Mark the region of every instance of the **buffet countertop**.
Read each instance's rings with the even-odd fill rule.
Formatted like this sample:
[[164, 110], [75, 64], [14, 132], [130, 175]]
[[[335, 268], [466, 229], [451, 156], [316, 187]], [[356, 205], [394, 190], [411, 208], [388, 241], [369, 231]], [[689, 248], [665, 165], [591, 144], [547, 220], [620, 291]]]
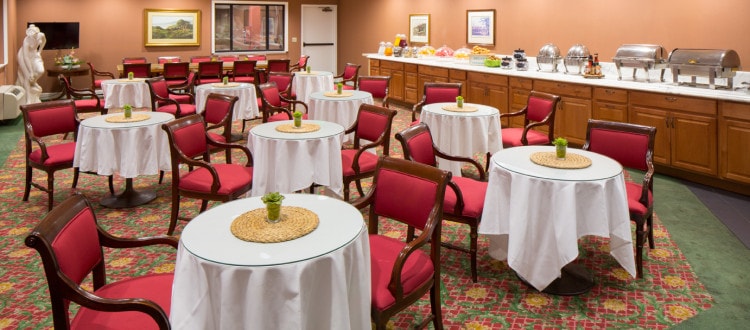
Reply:
[[[468, 60], [436, 57], [422, 58], [408, 58], [388, 56], [373, 54], [363, 54], [366, 58], [439, 67], [477, 72], [503, 75], [517, 77], [583, 84], [598, 87], [622, 88], [630, 90], [709, 98], [723, 100], [750, 103], [750, 72], [739, 70], [733, 80], [733, 90], [720, 87], [727, 84], [727, 78], [716, 78], [717, 89], [710, 89], [707, 85], [707, 77], [697, 77], [698, 86], [678, 85], [674, 83], [670, 68], [666, 69], [664, 75], [664, 82], [659, 81], [660, 70], [649, 70], [650, 83], [646, 81], [646, 74], [644, 70], [638, 69], [636, 75], [637, 80], [633, 80], [633, 68], [621, 68], [623, 80], [619, 80], [614, 62], [600, 62], [604, 76], [600, 79], [587, 79], [579, 75], [565, 74], [565, 69], [561, 60], [558, 66], [558, 72], [537, 71], [537, 65], [535, 57], [527, 57], [530, 68], [526, 71], [521, 71], [510, 69], [495, 68], [469, 64]], [[691, 77], [680, 75], [679, 82], [688, 82]], [[513, 55], [496, 55], [500, 57]]]

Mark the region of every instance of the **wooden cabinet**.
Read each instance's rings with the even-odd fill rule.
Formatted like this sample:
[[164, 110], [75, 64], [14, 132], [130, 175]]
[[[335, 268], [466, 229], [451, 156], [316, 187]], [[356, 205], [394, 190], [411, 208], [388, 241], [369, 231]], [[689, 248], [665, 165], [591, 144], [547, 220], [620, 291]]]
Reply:
[[499, 75], [475, 72], [469, 72], [467, 76], [468, 82], [468, 86], [464, 86], [464, 92], [466, 96], [466, 100], [471, 103], [475, 103], [487, 105], [497, 108], [500, 112], [507, 112], [508, 106], [508, 77]]
[[541, 80], [535, 80], [533, 84], [534, 90], [545, 92], [561, 96], [560, 107], [557, 111], [555, 119], [555, 136], [560, 136], [566, 138], [572, 144], [582, 145], [585, 141], [588, 119], [592, 117], [592, 87], [584, 85], [560, 82]]
[[717, 102], [713, 100], [665, 94], [633, 91], [630, 95], [629, 122], [657, 127], [654, 155], [654, 162], [661, 164], [705, 174], [717, 175]]
[[[509, 110], [505, 112], [516, 112], [522, 110], [527, 104], [530, 93], [533, 87], [533, 80], [528, 78], [510, 77], [509, 80]], [[502, 123], [503, 127], [523, 127], [524, 123], [524, 119], [523, 116], [517, 116], [510, 118], [504, 118]]]
[[454, 83], [461, 83], [462, 85], [462, 94], [461, 94], [465, 99], [468, 95], [467, 90], [468, 86], [467, 85], [467, 72], [463, 70], [450, 69], [449, 72], [449, 82]]
[[724, 179], [750, 184], [750, 104], [725, 101], [719, 102], [719, 134], [718, 138], [719, 158], [719, 176]]
[[594, 87], [593, 92], [593, 118], [595, 119], [620, 122], [627, 122], [628, 120], [627, 106], [628, 100], [628, 90], [605, 87]]
[[380, 75], [380, 60], [374, 59], [369, 59], [369, 75], [373, 76], [377, 76]]
[[385, 61], [380, 61], [380, 75], [390, 76], [389, 98], [395, 100], [404, 101], [404, 86], [405, 82], [404, 71], [404, 64], [399, 62]]
[[422, 99], [418, 98], [419, 93], [418, 91], [421, 87], [418, 86], [418, 68], [416, 64], [405, 64], [404, 69], [405, 82], [404, 89], [404, 101], [408, 103], [413, 104], [417, 103]]
[[417, 89], [418, 95], [417, 99], [420, 100], [422, 99], [424, 91], [424, 83], [429, 82], [449, 82], [449, 69], [447, 68], [429, 66], [423, 65], [418, 65], [418, 76]]

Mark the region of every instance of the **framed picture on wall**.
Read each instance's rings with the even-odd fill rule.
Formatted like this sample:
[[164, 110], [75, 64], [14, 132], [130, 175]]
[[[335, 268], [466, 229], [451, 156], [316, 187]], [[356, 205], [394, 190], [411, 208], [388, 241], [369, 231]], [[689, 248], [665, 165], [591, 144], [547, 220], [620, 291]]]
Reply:
[[495, 45], [495, 9], [487, 9], [485, 10], [467, 10], [467, 44], [474, 45]]
[[182, 10], [160, 9], [144, 9], [144, 40], [145, 46], [200, 46], [200, 36], [201, 14], [200, 10]]
[[422, 43], [426, 44], [429, 43], [430, 23], [430, 14], [409, 14], [409, 43]]

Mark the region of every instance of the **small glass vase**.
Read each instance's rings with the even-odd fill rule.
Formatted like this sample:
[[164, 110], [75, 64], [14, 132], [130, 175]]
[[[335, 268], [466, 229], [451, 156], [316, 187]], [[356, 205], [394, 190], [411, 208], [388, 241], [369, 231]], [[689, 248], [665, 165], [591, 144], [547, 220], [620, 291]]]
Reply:
[[566, 157], [567, 146], [563, 145], [557, 145], [556, 148], [556, 157], [559, 159], [565, 159]]
[[294, 127], [298, 128], [302, 126], [302, 117], [296, 117], [295, 115], [294, 120]]
[[267, 218], [266, 220], [270, 223], [278, 223], [281, 219], [281, 203], [266, 203]]
[[132, 109], [131, 107], [127, 107], [125, 108], [124, 109], [124, 117], [128, 119], [132, 117]]
[[342, 94], [343, 90], [343, 84], [339, 83], [337, 86], [337, 94]]
[[464, 101], [462, 100], [457, 100], [456, 104], [458, 108], [463, 108], [464, 104]]

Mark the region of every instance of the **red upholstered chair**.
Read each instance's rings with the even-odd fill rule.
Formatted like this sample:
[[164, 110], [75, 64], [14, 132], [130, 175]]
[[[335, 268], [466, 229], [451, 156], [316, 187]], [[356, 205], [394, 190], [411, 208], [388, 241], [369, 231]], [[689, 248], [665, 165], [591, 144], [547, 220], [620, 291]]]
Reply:
[[[502, 129], [502, 141], [504, 147], [512, 147], [524, 145], [544, 145], [549, 144], [553, 141], [555, 113], [559, 106], [560, 96], [536, 91], [531, 91], [528, 100], [527, 106], [517, 112], [501, 114], [500, 117], [524, 116], [524, 128], [506, 128]], [[536, 130], [535, 127], [547, 126], [547, 133]]]
[[[360, 196], [364, 195], [361, 183], [361, 179], [372, 177], [375, 172], [378, 156], [372, 152], [376, 147], [381, 146], [383, 155], [389, 155], [391, 130], [392, 123], [397, 111], [375, 105], [361, 104], [359, 108], [357, 118], [351, 127], [347, 128], [344, 134], [354, 133], [354, 142], [351, 148], [344, 147], [341, 152], [342, 158], [343, 181], [344, 187], [344, 200], [348, 202], [350, 190], [349, 185], [354, 180]], [[370, 142], [364, 145], [362, 140]]]
[[307, 119], [307, 115], [308, 107], [304, 102], [285, 98], [274, 82], [270, 82], [258, 85], [259, 95], [261, 102], [260, 110], [262, 115], [262, 122], [269, 122], [287, 120], [291, 120], [293, 111], [297, 108], [298, 105], [304, 108], [303, 114], [303, 119]]
[[[203, 117], [195, 114], [163, 124], [162, 127], [167, 133], [170, 145], [172, 172], [172, 203], [170, 224], [167, 234], [171, 235], [174, 231], [178, 220], [190, 220], [191, 218], [179, 217], [180, 196], [202, 200], [200, 212], [206, 211], [208, 200], [225, 202], [241, 197], [251, 189], [253, 174], [253, 157], [245, 145], [218, 142], [209, 137]], [[238, 149], [245, 153], [247, 160], [245, 164], [229, 164], [211, 163], [209, 154], [212, 148], [227, 148]], [[188, 165], [188, 171], [181, 170], [180, 164]]]
[[223, 62], [215, 61], [211, 61], [209, 62], [202, 62], [198, 63], [197, 84], [217, 83], [222, 81], [223, 73]]
[[462, 94], [462, 83], [446, 83], [426, 82], [424, 85], [424, 89], [423, 96], [419, 103], [415, 104], [412, 109], [412, 121], [411, 125], [416, 125], [418, 121], [416, 116], [417, 112], [421, 112], [423, 106], [429, 104], [445, 102], [456, 102], [456, 98]]
[[477, 250], [478, 228], [483, 211], [485, 197], [487, 188], [486, 175], [484, 170], [480, 164], [471, 158], [448, 155], [441, 151], [434, 143], [428, 125], [421, 123], [410, 127], [396, 134], [396, 139], [400, 141], [404, 154], [404, 158], [413, 161], [432, 166], [437, 166], [437, 158], [468, 163], [475, 167], [480, 176], [478, 180], [466, 177], [453, 177], [446, 189], [443, 212], [444, 219], [465, 224], [470, 227], [470, 244], [468, 249], [442, 241], [443, 246], [470, 254], [472, 282], [477, 282]]
[[219, 61], [224, 62], [234, 62], [238, 60], [239, 60], [239, 56], [235, 55], [219, 55], [218, 57]]
[[[200, 113], [207, 125], [206, 129], [210, 138], [218, 142], [227, 143], [231, 142], [231, 127], [235, 104], [240, 99], [236, 96], [233, 96], [215, 93], [210, 93], [206, 99], [204, 110]], [[227, 163], [231, 163], [231, 149], [224, 149], [226, 152], [226, 157]], [[220, 151], [223, 149], [215, 148], [211, 151]], [[221, 129], [219, 133], [216, 132], [217, 129]]]
[[295, 100], [296, 98], [296, 94], [292, 92], [292, 88], [294, 77], [293, 73], [286, 72], [282, 72], [270, 71], [267, 76], [267, 81], [276, 83], [281, 95], [285, 98]]
[[190, 63], [186, 62], [167, 62], [163, 64], [163, 71], [162, 75], [170, 88], [187, 88], [189, 81], [191, 71], [189, 67]]
[[253, 60], [242, 60], [234, 62], [234, 66], [232, 72], [232, 81], [238, 82], [253, 83], [255, 82], [256, 69], [257, 61]]
[[359, 90], [368, 92], [372, 94], [373, 98], [377, 99], [381, 99], [381, 104], [384, 108], [389, 106], [388, 96], [390, 81], [390, 76], [359, 76], [357, 85]]
[[264, 61], [268, 60], [266, 59], [268, 58], [264, 55], [248, 55], [243, 59], [245, 60]]
[[[73, 177], [72, 188], [76, 188], [79, 174], [79, 169], [73, 165], [79, 122], [76, 112], [74, 100], [58, 100], [53, 101], [29, 104], [20, 106], [23, 115], [25, 130], [25, 146], [26, 174], [23, 201], [28, 201], [32, 185], [48, 194], [48, 210], [52, 209], [54, 202], [54, 173], [59, 170], [73, 168]], [[47, 176], [47, 187], [45, 187], [32, 181], [33, 168], [46, 172]], [[59, 143], [52, 143], [51, 137], [62, 134], [69, 134], [73, 135], [73, 140], [64, 140]], [[114, 194], [112, 175], [109, 179], [110, 193]]]
[[290, 60], [288, 59], [271, 59], [267, 61], [267, 67], [266, 71], [269, 72], [289, 72], [290, 64]]
[[[441, 282], [440, 276], [441, 268], [440, 254], [441, 220], [446, 183], [450, 180], [451, 173], [430, 166], [397, 158], [383, 157], [379, 161], [375, 170], [372, 188], [367, 195], [351, 203], [359, 209], [369, 206], [368, 220], [371, 268], [371, 317], [376, 329], [385, 330], [389, 319], [394, 315], [410, 306], [429, 292], [431, 312], [417, 328], [424, 328], [431, 321], [435, 329], [443, 329], [440, 292]], [[409, 238], [403, 241], [378, 231], [379, 222], [386, 218], [402, 223], [413, 233], [415, 228], [420, 230], [420, 235], [413, 239]]]
[[101, 82], [106, 79], [99, 79], [102, 77], [106, 77], [109, 79], [115, 79], [114, 73], [102, 71], [97, 71], [94, 66], [91, 62], [87, 62], [88, 66], [89, 66], [90, 70], [89, 69], [91, 80], [91, 89], [95, 91], [101, 91]]
[[[106, 275], [104, 249], [140, 248], [148, 246], [167, 245], [177, 248], [178, 238], [166, 236], [135, 238], [124, 238], [111, 235], [98, 225], [92, 206], [83, 195], [77, 194], [68, 198], [46, 215], [24, 240], [26, 245], [37, 250], [41, 257], [49, 289], [54, 329], [113, 329], [126, 327], [134, 329], [170, 329], [169, 318], [174, 273], [151, 274], [112, 281]], [[85, 278], [91, 278], [94, 290], [81, 286]], [[70, 302], [80, 306], [74, 316], [70, 317]]]
[[148, 63], [148, 60], [144, 57], [126, 57], [122, 59], [122, 64], [129, 64]]
[[164, 77], [160, 76], [146, 80], [150, 90], [152, 106], [152, 111], [165, 112], [173, 114], [177, 118], [197, 113], [192, 95], [171, 90], [169, 88]]
[[638, 170], [644, 172], [643, 180], [639, 183], [627, 181], [626, 187], [630, 217], [635, 224], [636, 238], [636, 254], [637, 278], [643, 278], [643, 247], [648, 239], [651, 250], [655, 248], [653, 237], [653, 176], [654, 172], [653, 159], [653, 154], [656, 132], [656, 128], [628, 123], [612, 122], [589, 119], [587, 129], [586, 141], [582, 149], [605, 155], [618, 161], [623, 167]]
[[68, 79], [65, 75], [61, 74], [58, 77], [64, 89], [68, 99], [73, 99], [75, 103], [77, 113], [86, 113], [97, 112], [101, 114], [106, 114], [107, 110], [101, 100], [93, 90], [89, 89], [77, 89], [72, 87]]
[[195, 63], [208, 62], [212, 61], [213, 57], [211, 56], [191, 56], [190, 61], [191, 63]]
[[[348, 90], [356, 90], [358, 86], [358, 73], [361, 65], [352, 63], [347, 63], [342, 73], [334, 77], [334, 84], [339, 82], [343, 83], [343, 89]], [[334, 90], [336, 87], [334, 85]]]
[[299, 61], [291, 66], [289, 71], [291, 72], [300, 71], [305, 71], [309, 61], [309, 56], [307, 55], [301, 55]]
[[128, 73], [132, 72], [134, 78], [148, 78], [152, 77], [151, 64], [149, 63], [124, 63], [123, 66], [123, 73], [121, 77], [122, 78], [128, 77]]
[[172, 63], [176, 63], [181, 62], [181, 58], [178, 56], [160, 56], [158, 57], [157, 58], [157, 63], [159, 64]]

